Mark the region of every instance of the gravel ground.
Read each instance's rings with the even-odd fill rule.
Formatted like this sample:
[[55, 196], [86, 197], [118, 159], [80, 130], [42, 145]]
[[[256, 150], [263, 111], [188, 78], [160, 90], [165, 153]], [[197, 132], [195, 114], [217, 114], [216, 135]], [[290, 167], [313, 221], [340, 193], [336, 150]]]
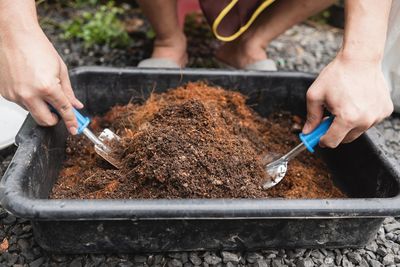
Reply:
[[[166, 266], [170, 267], [211, 266], [242, 266], [246, 265], [261, 267], [271, 266], [275, 267], [288, 266], [310, 267], [315, 266], [369, 266], [373, 267], [384, 266], [400, 266], [400, 223], [392, 218], [387, 218], [374, 239], [369, 245], [362, 249], [340, 249], [330, 250], [320, 249], [272, 250], [247, 253], [243, 252], [223, 252], [180, 253], [148, 255], [56, 255], [47, 253], [37, 246], [32, 236], [31, 226], [29, 222], [8, 214], [0, 207], [0, 267], [5, 266], [69, 266], [73, 267], [86, 266]], [[331, 60], [340, 46], [342, 35], [341, 31], [325, 27], [318, 27], [302, 24], [291, 29], [272, 43], [268, 49], [269, 56], [277, 61], [279, 69], [317, 72]], [[148, 49], [138, 53], [142, 46], [149, 46], [149, 41], [138, 40], [135, 49], [131, 49], [133, 56], [122, 50], [112, 51], [108, 48], [97, 47], [93, 52], [82, 51], [81, 45], [70, 42], [62, 42], [57, 36], [57, 31], [49, 28], [47, 31], [66, 61], [70, 66], [93, 65], [134, 66], [139, 59], [149, 54]], [[189, 47], [190, 54], [195, 57], [190, 62], [191, 68], [199, 65], [211, 67], [216, 64], [210, 55], [218, 44], [214, 41], [205, 41], [201, 36], [208, 33], [202, 30], [190, 32], [193, 37], [189, 44], [196, 44], [199, 48]], [[389, 153], [398, 160], [400, 148], [400, 119], [392, 117], [377, 127], [384, 133]], [[9, 163], [15, 150], [12, 148], [0, 153], [0, 175], [2, 175]], [[1, 249], [5, 247], [9, 247], [4, 252]], [[207, 61], [203, 60], [208, 53]]]

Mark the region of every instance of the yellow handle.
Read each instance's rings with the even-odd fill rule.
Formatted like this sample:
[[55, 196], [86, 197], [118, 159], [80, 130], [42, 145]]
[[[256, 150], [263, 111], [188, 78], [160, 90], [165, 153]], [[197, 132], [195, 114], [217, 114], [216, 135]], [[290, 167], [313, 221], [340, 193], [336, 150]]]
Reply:
[[273, 0], [267, 0], [262, 3], [255, 11], [252, 15], [248, 22], [244, 25], [235, 33], [229, 36], [221, 36], [218, 32], [218, 28], [221, 22], [224, 18], [229, 12], [238, 2], [240, 0], [232, 0], [220, 13], [217, 17], [213, 23], [212, 28], [212, 30], [214, 34], [219, 40], [227, 42], [232, 41], [239, 37], [241, 34], [247, 30], [262, 11], [275, 1]]

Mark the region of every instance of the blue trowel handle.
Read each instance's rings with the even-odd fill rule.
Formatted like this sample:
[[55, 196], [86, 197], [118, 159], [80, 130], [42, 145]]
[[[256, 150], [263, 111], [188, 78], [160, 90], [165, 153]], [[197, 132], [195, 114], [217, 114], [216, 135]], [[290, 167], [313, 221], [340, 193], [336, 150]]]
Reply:
[[[73, 111], [75, 115], [76, 119], [78, 123], [77, 134], [81, 134], [85, 128], [89, 125], [90, 121], [90, 119], [89, 118], [82, 115], [79, 111], [74, 108], [73, 107]], [[51, 111], [59, 116], [59, 114], [56, 109], [49, 105], [49, 107]]]
[[314, 151], [314, 147], [319, 143], [320, 139], [328, 130], [333, 121], [334, 117], [330, 116], [318, 125], [318, 127], [314, 129], [311, 133], [307, 134], [300, 133], [299, 136], [301, 140], [308, 150], [313, 153]]
[[90, 119], [89, 118], [84, 116], [78, 111], [74, 108], [73, 107], [73, 111], [76, 117], [78, 124], [77, 133], [80, 134], [82, 133], [85, 128], [89, 125], [90, 121]]

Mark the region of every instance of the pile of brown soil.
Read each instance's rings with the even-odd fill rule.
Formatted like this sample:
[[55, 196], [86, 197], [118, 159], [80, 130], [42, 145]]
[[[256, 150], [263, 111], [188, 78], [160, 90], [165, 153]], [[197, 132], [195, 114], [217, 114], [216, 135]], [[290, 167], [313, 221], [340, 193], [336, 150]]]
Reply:
[[299, 142], [297, 134], [302, 123], [300, 118], [286, 113], [276, 113], [267, 118], [262, 118], [245, 105], [245, 97], [239, 93], [228, 91], [201, 83], [189, 83], [188, 85], [160, 94], [154, 94], [142, 105], [129, 104], [112, 108], [103, 118], [97, 118], [91, 126], [95, 131], [107, 127], [113, 130], [122, 137], [121, 143], [115, 146], [115, 156], [122, 159], [123, 168], [116, 170], [101, 159], [94, 152], [92, 144], [83, 137], [73, 137], [68, 140], [66, 161], [51, 195], [52, 198], [186, 198], [257, 198], [274, 197], [297, 198], [336, 198], [345, 196], [334, 185], [324, 163], [306, 151], [290, 163], [288, 172], [284, 180], [277, 186], [269, 190], [262, 189], [262, 185], [266, 178], [264, 170], [263, 155], [270, 152], [283, 154]]

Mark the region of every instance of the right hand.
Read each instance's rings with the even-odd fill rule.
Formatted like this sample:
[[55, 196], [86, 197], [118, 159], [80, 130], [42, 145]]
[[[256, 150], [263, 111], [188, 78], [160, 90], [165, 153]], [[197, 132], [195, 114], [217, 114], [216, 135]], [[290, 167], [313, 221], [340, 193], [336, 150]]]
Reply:
[[8, 34], [6, 38], [0, 38], [0, 94], [6, 99], [14, 102], [18, 104], [29, 111], [38, 124], [44, 126], [54, 126], [58, 121], [58, 116], [49, 110], [48, 104], [55, 108], [64, 121], [67, 128], [71, 134], [76, 134], [78, 125], [73, 111], [73, 107], [80, 109], [84, 106], [74, 95], [69, 78], [67, 67], [39, 26], [33, 28], [35, 29], [27, 32], [21, 31], [14, 31]]

